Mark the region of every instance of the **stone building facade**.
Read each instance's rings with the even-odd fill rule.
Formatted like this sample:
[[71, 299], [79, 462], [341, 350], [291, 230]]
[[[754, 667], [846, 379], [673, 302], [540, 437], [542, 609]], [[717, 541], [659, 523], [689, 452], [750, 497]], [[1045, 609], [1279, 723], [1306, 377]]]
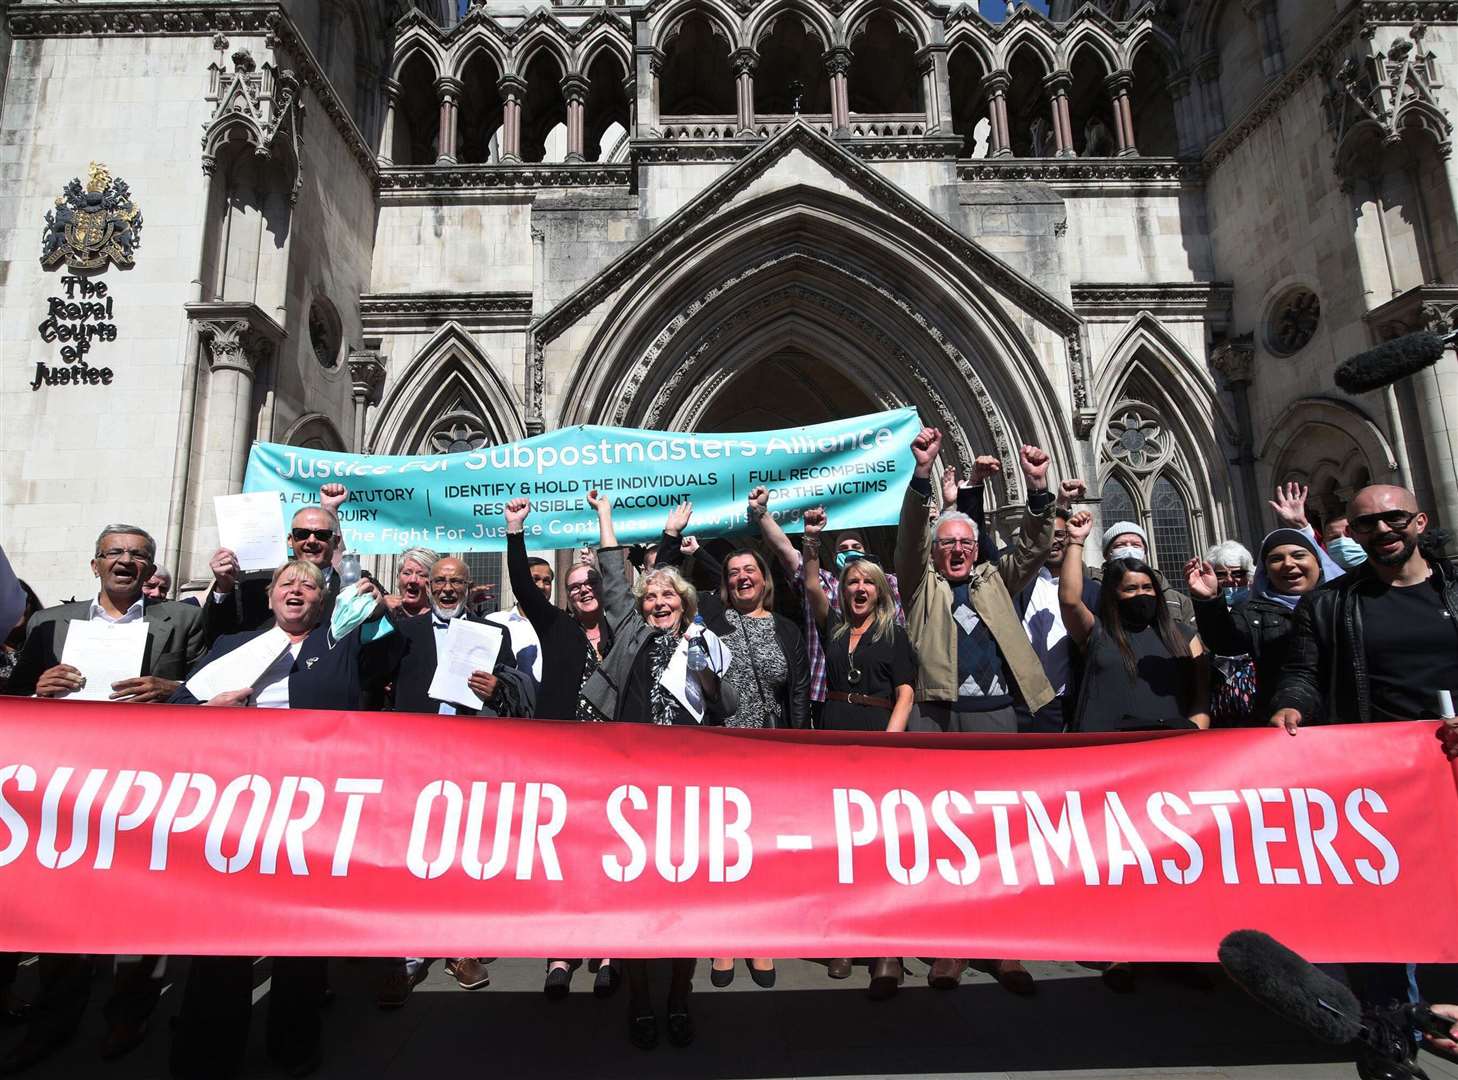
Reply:
[[458, 450], [581, 422], [722, 431], [791, 426], [908, 403], [949, 433], [954, 457], [996, 452], [1006, 465], [994, 499], [1004, 520], [1022, 501], [1015, 453], [1024, 441], [1047, 447], [1059, 474], [1090, 476], [1102, 517], [1144, 521], [1166, 570], [1218, 539], [1261, 535], [1270, 486], [1288, 478], [1310, 483], [1313, 514], [1330, 515], [1365, 481], [1409, 483], [1444, 524], [1458, 523], [1458, 364], [1453, 357], [1389, 390], [1350, 398], [1331, 382], [1339, 361], [1393, 334], [1458, 318], [1458, 230], [1450, 149], [1458, 73], [1458, 5], [1437, 0], [1119, 0], [982, 14], [974, 0], [654, 0], [566, 6], [378, 0], [24, 2], [0, 19], [1, 541], [47, 600], [90, 589], [84, 566], [99, 523], [134, 520], [162, 537], [162, 560], [199, 585], [215, 540], [210, 497], [238, 489], [252, 439], [389, 454]]

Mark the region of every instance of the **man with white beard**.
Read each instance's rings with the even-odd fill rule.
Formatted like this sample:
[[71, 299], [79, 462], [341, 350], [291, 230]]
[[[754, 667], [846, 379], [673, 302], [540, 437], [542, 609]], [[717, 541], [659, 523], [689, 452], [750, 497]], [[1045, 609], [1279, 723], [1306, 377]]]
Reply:
[[[430, 697], [429, 690], [451, 621], [457, 618], [479, 623], [486, 621], [468, 612], [468, 603], [473, 583], [470, 569], [463, 560], [449, 556], [435, 561], [429, 576], [429, 610], [416, 617], [395, 619], [395, 643], [384, 665], [383, 681], [390, 683], [385, 707], [397, 713], [418, 712], [454, 715], [527, 717], [532, 713], [534, 683], [518, 670], [509, 632], [501, 627], [503, 638], [493, 671], [473, 671], [467, 685], [486, 705], [479, 709]], [[389, 961], [377, 997], [378, 1006], [386, 1009], [403, 1007], [413, 988], [426, 977], [429, 961], [422, 958]], [[447, 968], [463, 989], [476, 989], [489, 985], [487, 966], [474, 956], [447, 960]]]

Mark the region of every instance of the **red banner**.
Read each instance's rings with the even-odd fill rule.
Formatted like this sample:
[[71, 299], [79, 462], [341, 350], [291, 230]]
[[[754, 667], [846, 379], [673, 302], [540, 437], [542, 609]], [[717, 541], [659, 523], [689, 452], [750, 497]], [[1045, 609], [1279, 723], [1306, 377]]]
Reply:
[[1428, 723], [1311, 729], [1294, 738], [1274, 730], [1131, 736], [868, 736], [496, 720], [415, 715], [109, 705], [8, 699], [0, 712], [0, 950], [165, 954], [760, 956], [892, 955], [1208, 961], [1228, 930], [1262, 928], [1313, 960], [1458, 962], [1450, 914], [1458, 900], [1458, 787]]

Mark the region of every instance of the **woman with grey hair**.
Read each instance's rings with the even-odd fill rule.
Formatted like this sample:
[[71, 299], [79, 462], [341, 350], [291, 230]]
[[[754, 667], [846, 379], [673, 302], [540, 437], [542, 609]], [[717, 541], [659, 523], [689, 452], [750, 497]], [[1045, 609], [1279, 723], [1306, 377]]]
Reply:
[[[1212, 652], [1210, 713], [1212, 727], [1240, 727], [1262, 722], [1253, 712], [1256, 693], [1255, 659], [1248, 653], [1222, 655]], [[1249, 596], [1249, 588], [1254, 569], [1254, 560], [1249, 550], [1237, 540], [1226, 540], [1211, 547], [1205, 554], [1205, 563], [1213, 568], [1221, 594], [1221, 599], [1228, 610], [1246, 602]]]
[[396, 592], [385, 600], [391, 612], [409, 616], [421, 615], [429, 610], [430, 602], [429, 582], [432, 569], [441, 557], [436, 551], [422, 547], [412, 547], [403, 553], [396, 577]]

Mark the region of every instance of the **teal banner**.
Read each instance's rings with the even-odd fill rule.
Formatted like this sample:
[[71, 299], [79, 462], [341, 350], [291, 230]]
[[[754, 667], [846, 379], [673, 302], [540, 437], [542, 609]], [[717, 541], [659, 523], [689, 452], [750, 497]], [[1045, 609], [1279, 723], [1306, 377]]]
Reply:
[[747, 492], [761, 484], [771, 490], [771, 511], [786, 529], [794, 532], [805, 509], [824, 504], [833, 528], [895, 524], [913, 463], [909, 445], [921, 426], [915, 410], [901, 409], [836, 422], [784, 430], [731, 434], [696, 434], [580, 425], [516, 442], [448, 455], [383, 456], [336, 453], [271, 443], [255, 443], [249, 456], [244, 491], [279, 491], [286, 519], [301, 506], [317, 504], [321, 484], [346, 483], [351, 494], [339, 513], [349, 549], [366, 554], [389, 554], [417, 544], [443, 551], [497, 551], [505, 549], [505, 502], [522, 495], [532, 500], [533, 512], [527, 522], [528, 546], [539, 550], [597, 544], [597, 522], [585, 494], [594, 489], [613, 498], [615, 527], [622, 543], [656, 540], [671, 507], [688, 498], [695, 506], [689, 532], [707, 538], [745, 527]]

